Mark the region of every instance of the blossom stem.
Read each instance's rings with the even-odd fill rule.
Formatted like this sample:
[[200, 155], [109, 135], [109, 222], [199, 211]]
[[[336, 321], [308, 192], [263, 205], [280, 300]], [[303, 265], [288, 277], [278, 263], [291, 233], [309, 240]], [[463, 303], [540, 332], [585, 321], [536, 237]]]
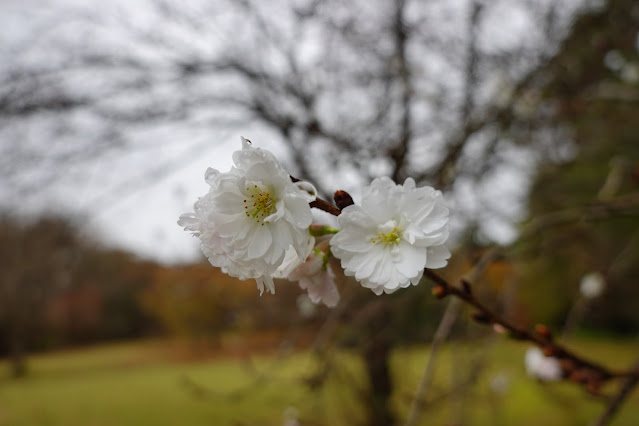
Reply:
[[314, 201], [310, 202], [310, 207], [314, 207], [329, 213], [335, 216], [339, 216], [341, 214], [341, 210], [337, 207], [326, 201], [318, 197]]
[[314, 237], [319, 237], [327, 235], [332, 235], [338, 233], [339, 231], [338, 229], [327, 226], [316, 224], [312, 224], [309, 228], [309, 233]]
[[[318, 197], [315, 200], [309, 203], [310, 207], [314, 207], [329, 213], [335, 216], [339, 216], [341, 213], [341, 209], [335, 206], [329, 202]], [[298, 182], [301, 180], [293, 176], [289, 176], [292, 182]]]

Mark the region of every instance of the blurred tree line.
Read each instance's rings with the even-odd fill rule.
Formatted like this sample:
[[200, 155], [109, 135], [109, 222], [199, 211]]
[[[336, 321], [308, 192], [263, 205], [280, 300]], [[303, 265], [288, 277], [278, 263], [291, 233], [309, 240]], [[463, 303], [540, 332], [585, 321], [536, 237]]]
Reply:
[[133, 338], [147, 334], [152, 328], [152, 320], [142, 310], [137, 301], [139, 292], [149, 284], [156, 265], [138, 260], [128, 253], [100, 249], [93, 243], [83, 238], [71, 222], [63, 218], [47, 217], [27, 223], [5, 216], [0, 222], [1, 277], [0, 282], [1, 303], [0, 316], [0, 354], [12, 356], [14, 375], [24, 374], [24, 356], [27, 351], [45, 350], [75, 344], [83, 344], [106, 340]]
[[0, 222], [0, 354], [12, 359], [14, 376], [25, 374], [25, 358], [28, 352], [39, 351], [106, 341], [165, 335], [180, 337], [218, 347], [222, 333], [232, 331], [288, 330], [293, 322], [299, 327], [317, 327], [320, 317], [318, 310], [300, 316], [297, 299], [303, 292], [293, 283], [278, 286], [278, 297], [256, 297], [254, 283], [240, 282], [205, 263], [171, 267], [139, 259], [131, 253], [103, 248], [94, 241], [87, 240], [73, 223], [64, 218], [45, 217], [32, 222], [24, 222], [5, 216]]
[[639, 316], [635, 305], [639, 295], [637, 280], [639, 271], [639, 130], [639, 6], [631, 0], [610, 0], [598, 11], [579, 17], [554, 60], [539, 71], [549, 77], [541, 94], [540, 107], [552, 108], [551, 120], [567, 129], [574, 144], [566, 155], [540, 165], [530, 193], [528, 205], [530, 221], [523, 224], [536, 230], [521, 241], [515, 252], [522, 261], [519, 271], [521, 297], [534, 321], [546, 321], [560, 328], [579, 293], [579, 284], [582, 277], [589, 272], [599, 272], [605, 277], [606, 289], [602, 296], [592, 302], [585, 324], [610, 332], [636, 335], [639, 330]]

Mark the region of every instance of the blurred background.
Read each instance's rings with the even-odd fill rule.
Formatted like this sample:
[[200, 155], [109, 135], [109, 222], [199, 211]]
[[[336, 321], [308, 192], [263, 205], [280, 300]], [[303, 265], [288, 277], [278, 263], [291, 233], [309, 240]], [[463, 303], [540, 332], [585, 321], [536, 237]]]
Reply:
[[[278, 282], [276, 295], [259, 296], [254, 282], [239, 282], [211, 267], [200, 253], [198, 242], [175, 223], [207, 189], [203, 176], [208, 166], [227, 171], [242, 136], [275, 153], [291, 175], [313, 182], [325, 199], [338, 189], [347, 190], [358, 200], [360, 188], [380, 175], [402, 182], [409, 177], [442, 190], [452, 213], [451, 264], [441, 273], [453, 282], [469, 276], [480, 299], [519, 325], [547, 324], [570, 347], [613, 369], [627, 369], [639, 354], [639, 6], [634, 0], [275, 0], [264, 2], [245, 0], [151, 0], [91, 2], [72, 0], [4, 0], [0, 8], [0, 351], [0, 425], [500, 425], [583, 425], [598, 417], [606, 403], [570, 383], [542, 383], [525, 375], [524, 344], [506, 339], [469, 320], [469, 308], [431, 297], [429, 282], [382, 298], [338, 275], [341, 302], [335, 310], [314, 305], [296, 283]], [[639, 396], [633, 395], [611, 424], [635, 426], [639, 417]], [[428, 360], [434, 364], [432, 380], [413, 412], [415, 390]], [[444, 344], [436, 357], [431, 349], [436, 330]], [[331, 224], [334, 219], [317, 211], [317, 221]]]

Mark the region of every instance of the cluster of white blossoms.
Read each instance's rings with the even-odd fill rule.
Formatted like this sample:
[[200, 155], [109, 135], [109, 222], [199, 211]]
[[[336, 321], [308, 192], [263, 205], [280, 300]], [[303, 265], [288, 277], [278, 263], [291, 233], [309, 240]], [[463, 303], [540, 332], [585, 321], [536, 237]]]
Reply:
[[389, 293], [418, 283], [425, 268], [442, 268], [451, 254], [444, 245], [448, 237], [448, 212], [440, 192], [428, 187], [418, 188], [410, 177], [401, 186], [386, 178], [378, 178], [363, 190], [361, 204], [346, 206], [338, 217], [339, 229], [318, 227], [327, 230], [316, 239], [311, 234], [312, 215], [310, 203], [316, 200], [316, 189], [308, 182], [294, 181], [270, 152], [253, 146], [242, 137], [242, 149], [233, 154], [234, 167], [225, 173], [209, 168], [204, 176], [210, 190], [194, 204], [194, 212], [181, 215], [178, 223], [200, 239], [202, 251], [212, 264], [228, 274], [243, 280], [255, 279], [261, 293], [265, 288], [274, 293], [274, 278], [288, 278], [307, 290], [311, 301], [332, 307], [337, 305], [339, 296], [329, 258], [333, 256], [341, 262], [345, 275], [353, 277], [376, 294]]

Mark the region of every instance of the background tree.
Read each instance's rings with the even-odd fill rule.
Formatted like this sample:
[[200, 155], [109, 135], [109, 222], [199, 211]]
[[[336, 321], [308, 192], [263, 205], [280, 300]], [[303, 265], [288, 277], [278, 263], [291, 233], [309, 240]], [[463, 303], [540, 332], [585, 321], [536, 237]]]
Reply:
[[162, 267], [156, 269], [150, 284], [140, 293], [140, 300], [144, 311], [157, 320], [164, 330], [172, 336], [189, 339], [194, 345], [194, 349], [203, 348], [209, 350], [223, 348], [224, 336], [236, 332], [247, 332], [254, 340], [256, 332], [283, 336], [292, 347], [300, 343], [308, 344], [309, 338], [303, 336], [308, 333], [314, 334], [318, 330], [321, 307], [303, 316], [298, 307], [300, 297], [304, 297], [296, 284], [280, 281], [277, 287], [277, 297], [256, 299], [253, 285], [228, 276], [205, 262], [191, 265]]
[[70, 283], [72, 269], [78, 253], [79, 244], [72, 226], [64, 219], [45, 219], [26, 225], [5, 217], [0, 224], [0, 298], [0, 326], [5, 337], [1, 340], [9, 347], [3, 348], [10, 353], [12, 375], [18, 378], [26, 373], [25, 357], [28, 345], [42, 345], [47, 342], [37, 342], [37, 336], [43, 336], [44, 320], [43, 312], [47, 303]]
[[[639, 324], [633, 302], [639, 294], [635, 282], [638, 271], [639, 239], [636, 222], [639, 209], [637, 169], [639, 162], [639, 147], [636, 142], [639, 119], [639, 52], [637, 46], [637, 35], [639, 31], [639, 8], [634, 2], [616, 0], [607, 2], [606, 7], [580, 17], [553, 60], [542, 72], [549, 76], [543, 91], [543, 105], [553, 111], [551, 118], [559, 126], [564, 126], [572, 132], [572, 147], [568, 155], [548, 162], [539, 167], [531, 192], [529, 206], [532, 226], [549, 226], [548, 232], [538, 232], [522, 244], [526, 261], [521, 272], [523, 292], [534, 318], [545, 318], [558, 325], [562, 324], [583, 276], [592, 271], [603, 273], [607, 284], [604, 296], [594, 301], [588, 321], [590, 325], [620, 332], [635, 333]], [[553, 298], [540, 303], [541, 294], [553, 294]]]

